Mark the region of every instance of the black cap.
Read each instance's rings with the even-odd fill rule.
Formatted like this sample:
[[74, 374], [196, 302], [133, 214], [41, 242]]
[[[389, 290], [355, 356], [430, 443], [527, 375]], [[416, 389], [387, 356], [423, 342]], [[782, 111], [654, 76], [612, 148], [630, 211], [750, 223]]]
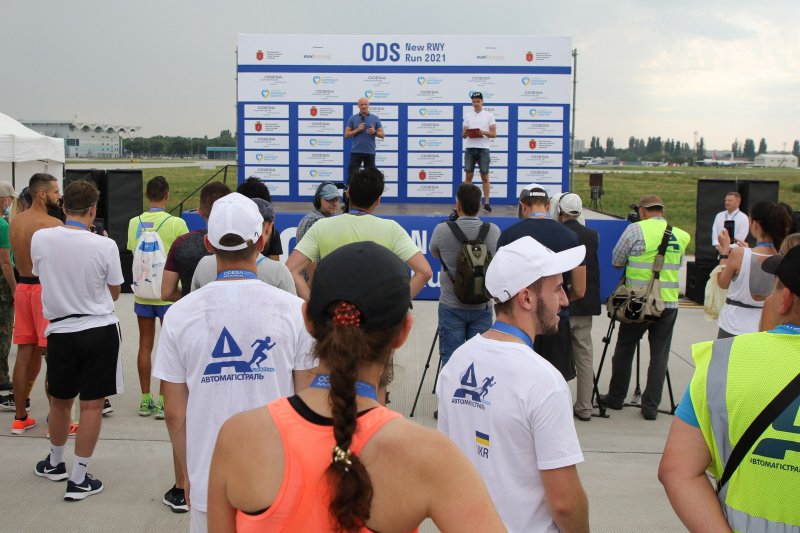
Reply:
[[362, 317], [361, 323], [365, 331], [373, 331], [387, 328], [398, 324], [408, 311], [411, 305], [410, 289], [409, 285], [410, 277], [407, 265], [387, 248], [370, 241], [365, 241], [346, 245], [334, 251], [319, 262], [314, 274], [307, 309], [308, 314], [315, 323], [324, 324], [329, 318], [326, 311], [330, 304], [337, 301], [344, 301], [355, 305], [361, 311]]
[[776, 275], [783, 285], [789, 289], [795, 296], [800, 296], [800, 246], [795, 246], [788, 251], [785, 255], [775, 255], [764, 260], [761, 266], [762, 270], [770, 274]]
[[483, 100], [483, 96], [481, 92], [475, 91], [471, 93], [470, 97], [471, 99], [478, 98], [482, 100]]

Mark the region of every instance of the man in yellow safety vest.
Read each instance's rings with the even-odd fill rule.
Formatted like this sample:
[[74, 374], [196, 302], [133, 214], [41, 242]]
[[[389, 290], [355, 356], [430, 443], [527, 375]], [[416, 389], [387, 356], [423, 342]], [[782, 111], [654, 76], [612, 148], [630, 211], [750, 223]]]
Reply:
[[[599, 396], [598, 402], [616, 410], [622, 409], [629, 387], [632, 363], [637, 344], [647, 331], [650, 349], [650, 360], [647, 376], [647, 384], [641, 399], [642, 416], [647, 420], [655, 420], [661, 399], [674, 326], [677, 317], [679, 284], [678, 275], [685, 251], [690, 239], [688, 233], [676, 227], [672, 227], [660, 274], [661, 296], [666, 308], [658, 321], [646, 323], [620, 323], [617, 343], [612, 360], [612, 373], [608, 394]], [[658, 196], [650, 195], [642, 197], [637, 207], [640, 220], [626, 228], [612, 252], [612, 264], [618, 268], [625, 267], [625, 282], [628, 287], [645, 286], [653, 276], [653, 264], [668, 225], [664, 215], [664, 204]]]
[[[778, 416], [767, 415], [768, 427], [751, 442], [746, 440], [744, 455], [732, 454], [752, 423], [772, 400], [800, 373], [800, 247], [794, 247], [783, 256], [774, 256], [763, 262], [762, 269], [777, 276], [775, 288], [765, 302], [764, 314], [769, 316], [773, 329], [694, 345], [695, 374], [679, 406], [668, 437], [659, 470], [659, 477], [677, 514], [690, 531], [738, 531], [779, 532], [800, 531], [800, 507], [796, 498], [800, 491], [800, 427], [797, 422], [800, 409], [800, 396], [788, 393], [787, 402], [775, 410]], [[719, 481], [730, 461], [728, 480], [716, 493], [705, 472]], [[742, 458], [735, 470], [737, 455]]]

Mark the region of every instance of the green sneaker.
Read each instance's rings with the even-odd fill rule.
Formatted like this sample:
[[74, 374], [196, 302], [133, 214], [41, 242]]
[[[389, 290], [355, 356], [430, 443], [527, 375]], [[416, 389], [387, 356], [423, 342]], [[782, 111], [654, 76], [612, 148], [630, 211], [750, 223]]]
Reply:
[[156, 408], [151, 397], [147, 396], [147, 397], [143, 396], [140, 404], [139, 415], [145, 417], [152, 415]]
[[160, 397], [158, 403], [154, 407], [155, 419], [160, 420], [165, 420], [164, 406], [164, 402], [163, 397]]

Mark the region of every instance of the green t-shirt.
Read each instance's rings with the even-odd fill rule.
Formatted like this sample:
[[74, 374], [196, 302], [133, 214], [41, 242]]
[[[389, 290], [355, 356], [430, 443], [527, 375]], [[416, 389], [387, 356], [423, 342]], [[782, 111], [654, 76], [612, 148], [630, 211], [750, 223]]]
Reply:
[[[139, 216], [132, 218], [129, 223], [127, 244], [127, 248], [133, 252], [135, 249], [139, 238], [145, 226], [148, 230], [158, 228], [157, 232], [161, 239], [165, 248], [164, 253], [166, 256], [174, 241], [180, 236], [189, 232], [188, 228], [185, 222], [182, 218], [170, 215], [163, 211], [148, 211]], [[172, 302], [159, 300], [149, 300], [135, 297], [135, 303], [154, 305], [171, 305]]]
[[4, 218], [0, 217], [0, 248], [5, 248], [10, 249], [9, 228], [9, 224]]
[[318, 220], [308, 231], [295, 248], [312, 261], [317, 261], [344, 245], [356, 242], [371, 241], [386, 247], [405, 262], [420, 251], [408, 234], [398, 223], [392, 220], [379, 218], [372, 215], [358, 215], [345, 214]]

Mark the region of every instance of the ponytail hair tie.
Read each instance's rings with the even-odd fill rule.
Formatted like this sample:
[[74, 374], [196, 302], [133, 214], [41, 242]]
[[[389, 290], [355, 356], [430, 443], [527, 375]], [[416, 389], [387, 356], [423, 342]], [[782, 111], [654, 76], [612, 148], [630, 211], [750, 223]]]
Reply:
[[341, 302], [335, 309], [332, 319], [332, 323], [334, 326], [347, 327], [359, 327], [361, 324], [362, 313], [355, 305], [347, 302]]
[[351, 457], [352, 453], [349, 449], [347, 450], [342, 449], [339, 445], [335, 445], [332, 451], [332, 463], [343, 463], [344, 467], [343, 468], [345, 472], [349, 472], [349, 468], [352, 464]]

